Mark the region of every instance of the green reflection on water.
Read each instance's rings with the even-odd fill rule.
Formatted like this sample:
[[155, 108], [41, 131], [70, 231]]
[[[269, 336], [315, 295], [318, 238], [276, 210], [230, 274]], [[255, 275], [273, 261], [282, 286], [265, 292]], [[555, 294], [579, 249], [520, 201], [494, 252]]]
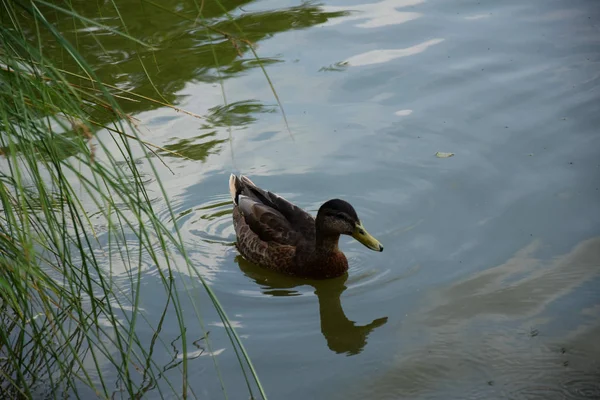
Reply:
[[[99, 27], [67, 14], [48, 7], [40, 6], [47, 19], [81, 54], [101, 82], [110, 85], [109, 90], [119, 97], [119, 104], [125, 114], [133, 114], [181, 103], [185, 96], [181, 92], [189, 82], [218, 82], [238, 76], [251, 69], [283, 61], [274, 57], [257, 58], [249, 50], [258, 46], [259, 42], [281, 32], [307, 28], [347, 14], [346, 12], [324, 12], [320, 6], [306, 3], [297, 6], [265, 11], [248, 12], [240, 8], [251, 4], [250, 0], [225, 0], [194, 3], [171, 0], [156, 2], [144, 0], [117, 2], [79, 2], [59, 6], [107, 27]], [[224, 106], [216, 104], [205, 117], [202, 127], [206, 129], [231, 126], [242, 126], [255, 122], [254, 114], [276, 111], [272, 106], [266, 106], [255, 100], [248, 99]], [[59, 68], [76, 75], [70, 75], [70, 83], [84, 91], [99, 95], [98, 87], [83, 75], [79, 66], [54, 39], [49, 31], [41, 30], [39, 43], [43, 43], [43, 54]], [[199, 136], [198, 141], [182, 140], [164, 147], [194, 160], [204, 161], [208, 155], [221, 149], [222, 140], [204, 141], [205, 136]], [[117, 116], [108, 108], [90, 107], [91, 119], [97, 124], [96, 129], [110, 124]], [[63, 147], [65, 159], [86, 149], [79, 143], [75, 143], [69, 134], [55, 138], [66, 143]], [[33, 43], [38, 42], [34, 21], [23, 13], [23, 26]], [[125, 33], [149, 45], [145, 47], [113, 32], [107, 28]], [[0, 78], [0, 88], [8, 81], [5, 73]]]
[[172, 152], [161, 152], [161, 155], [168, 156], [173, 156], [180, 155], [193, 160], [204, 162], [209, 155], [218, 152], [220, 145], [228, 140], [223, 139], [221, 140], [217, 139], [207, 140], [215, 137], [217, 133], [214, 132], [213, 132], [188, 139], [179, 139], [176, 143], [168, 144], [163, 147]]
[[275, 112], [275, 108], [272, 106], [266, 106], [255, 100], [246, 100], [213, 107], [209, 110], [210, 114], [206, 118], [208, 125], [203, 126], [208, 129], [211, 125], [216, 127], [239, 126], [247, 125], [256, 121], [256, 119], [252, 114], [261, 113], [268, 113]]
[[[252, 2], [247, 0], [241, 1], [221, 0], [220, 5], [215, 1], [202, 2], [201, 13], [192, 3], [170, 0], [158, 2], [144, 1], [123, 1], [118, 3], [118, 13], [111, 3], [81, 2], [72, 4], [74, 11], [86, 17], [130, 35], [152, 46], [152, 50], [103, 29], [87, 26], [70, 16], [45, 9], [50, 21], [74, 44], [102, 81], [120, 88], [174, 104], [180, 102], [182, 97], [179, 93], [187, 83], [196, 81], [213, 82], [234, 77], [252, 68], [280, 61], [276, 58], [261, 58], [259, 63], [248, 50], [263, 40], [284, 31], [307, 28], [347, 14], [343, 12], [324, 12], [321, 7], [307, 3], [293, 7], [257, 12], [241, 12], [239, 8]], [[78, 72], [78, 67], [71, 58], [66, 57], [51, 38], [42, 38], [46, 54], [66, 70]], [[159, 103], [142, 102], [123, 102], [122, 107], [126, 113], [138, 112], [160, 107]]]

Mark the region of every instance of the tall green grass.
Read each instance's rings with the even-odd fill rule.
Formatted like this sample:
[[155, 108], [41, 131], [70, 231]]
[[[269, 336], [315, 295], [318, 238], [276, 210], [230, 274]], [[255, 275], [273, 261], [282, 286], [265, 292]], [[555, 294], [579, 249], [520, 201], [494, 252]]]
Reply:
[[[266, 397], [245, 349], [213, 292], [187, 256], [178, 228], [166, 226], [158, 217], [146, 185], [149, 176], [156, 180], [172, 221], [176, 220], [166, 194], [152, 160], [159, 160], [154, 146], [140, 139], [134, 120], [123, 112], [110, 86], [103, 84], [76, 49], [49, 20], [50, 13], [64, 13], [83, 25], [99, 27], [143, 47], [149, 46], [122, 30], [106, 26], [80, 15], [71, 7], [43, 1], [0, 0], [0, 398], [64, 397], [139, 398], [150, 391], [159, 397], [198, 397], [188, 382], [190, 365], [189, 350], [194, 348], [186, 331], [191, 322], [184, 320], [183, 303], [193, 306], [196, 323], [202, 326], [200, 311], [191, 297], [198, 285], [203, 287], [222, 320], [244, 377], [250, 397]], [[149, 260], [156, 269], [164, 301], [157, 320], [150, 320], [140, 309], [143, 260]], [[179, 334], [181, 359], [167, 368], [158, 364], [154, 356], [158, 350], [170, 353], [172, 345], [161, 336], [167, 317], [173, 315]], [[78, 65], [78, 77], [57, 67], [45, 51], [48, 36], [61, 49], [63, 56]], [[113, 263], [125, 265], [128, 279], [114, 279]], [[154, 332], [149, 341], [139, 334], [143, 330]], [[187, 269], [187, 279], [182, 279], [177, 268]], [[179, 369], [179, 374], [167, 374], [170, 368]], [[210, 351], [210, 343], [205, 332], [204, 340]], [[176, 266], [174, 260], [182, 260], [183, 265]], [[220, 382], [226, 399], [225, 383]]]

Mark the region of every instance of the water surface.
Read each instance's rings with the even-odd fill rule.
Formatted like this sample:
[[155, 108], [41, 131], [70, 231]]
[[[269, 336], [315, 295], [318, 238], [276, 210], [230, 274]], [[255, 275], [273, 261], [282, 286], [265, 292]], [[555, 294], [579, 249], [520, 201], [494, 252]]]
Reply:
[[[212, 286], [239, 332], [271, 399], [600, 398], [600, 145], [600, 9], [594, 0], [456, 1], [432, 0], [330, 1], [320, 4], [268, 0], [223, 2], [261, 57], [288, 117], [288, 132], [272, 90], [245, 43], [216, 33], [149, 6], [142, 13], [137, 2], [121, 2], [120, 10], [133, 36], [161, 46], [154, 52], [140, 50], [115, 36], [102, 52], [83, 29], [77, 31], [80, 49], [104, 79], [147, 96], [160, 96], [202, 119], [164, 107], [124, 103], [125, 110], [138, 118], [146, 139], [186, 157], [163, 154], [172, 171], [160, 169], [191, 257]], [[243, 261], [235, 249], [227, 181], [230, 172], [247, 174], [259, 185], [276, 192], [314, 213], [327, 198], [342, 197], [354, 205], [366, 228], [385, 245], [384, 253], [374, 253], [348, 238], [341, 243], [351, 265], [348, 276], [320, 283], [276, 275]], [[201, 288], [193, 299], [201, 309], [230, 398], [247, 398], [233, 353]], [[223, 398], [208, 351], [200, 350], [190, 364], [192, 389], [198, 398]], [[157, 320], [162, 306], [156, 274], [149, 260], [144, 272], [145, 294], [140, 302], [151, 322]], [[226, 33], [234, 26], [218, 7], [207, 1], [205, 15]], [[99, 8], [106, 21], [117, 21], [108, 4], [90, 6], [88, 17], [96, 18]], [[193, 4], [167, 1], [165, 8], [187, 15], [196, 15]], [[162, 333], [167, 341], [175, 340], [179, 331], [173, 317]], [[159, 216], [168, 222], [169, 214], [158, 198]], [[158, 364], [170, 363], [171, 354], [156, 354]], [[435, 158], [437, 151], [455, 153], [452, 158]], [[149, 66], [150, 84], [138, 60]]]

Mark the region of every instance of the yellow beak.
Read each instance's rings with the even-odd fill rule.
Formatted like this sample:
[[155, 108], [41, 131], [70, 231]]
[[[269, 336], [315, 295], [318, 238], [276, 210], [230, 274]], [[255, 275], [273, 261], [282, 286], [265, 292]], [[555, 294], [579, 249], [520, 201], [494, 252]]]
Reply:
[[379, 252], [383, 251], [383, 247], [380, 242], [368, 233], [364, 228], [361, 223], [357, 223], [355, 227], [352, 237], [365, 246], [375, 251], [379, 251]]

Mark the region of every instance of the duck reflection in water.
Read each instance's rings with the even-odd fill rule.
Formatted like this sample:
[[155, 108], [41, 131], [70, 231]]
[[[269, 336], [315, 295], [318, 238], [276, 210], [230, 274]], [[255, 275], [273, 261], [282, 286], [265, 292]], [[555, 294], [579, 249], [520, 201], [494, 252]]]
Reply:
[[240, 256], [236, 256], [235, 260], [244, 274], [260, 285], [264, 294], [275, 296], [293, 296], [298, 295], [294, 288], [306, 285], [312, 286], [318, 299], [319, 305], [321, 331], [327, 342], [329, 349], [339, 354], [355, 355], [360, 353], [366, 345], [369, 334], [375, 329], [387, 323], [388, 317], [377, 318], [367, 325], [358, 325], [353, 321], [349, 320], [344, 311], [341, 302], [341, 295], [347, 289], [346, 282], [348, 278], [347, 273], [339, 277], [325, 280], [313, 280], [301, 279], [272, 272], [251, 263]]

